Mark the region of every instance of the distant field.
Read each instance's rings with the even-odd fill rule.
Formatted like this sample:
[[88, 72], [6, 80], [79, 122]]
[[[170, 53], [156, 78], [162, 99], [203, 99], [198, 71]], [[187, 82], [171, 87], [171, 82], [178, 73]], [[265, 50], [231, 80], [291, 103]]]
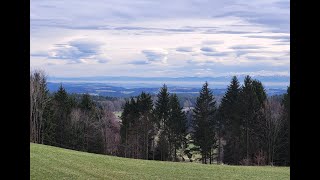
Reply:
[[195, 163], [189, 163], [167, 162], [140, 160], [101, 155], [81, 152], [43, 145], [35, 144], [31, 143], [30, 146], [30, 173], [31, 179], [115, 179], [192, 179], [246, 179], [268, 179], [273, 180], [286, 179], [290, 179], [290, 171], [289, 167], [249, 167], [237, 166], [215, 165], [206, 165]]
[[121, 117], [122, 111], [117, 111], [113, 112], [116, 117], [119, 118]]

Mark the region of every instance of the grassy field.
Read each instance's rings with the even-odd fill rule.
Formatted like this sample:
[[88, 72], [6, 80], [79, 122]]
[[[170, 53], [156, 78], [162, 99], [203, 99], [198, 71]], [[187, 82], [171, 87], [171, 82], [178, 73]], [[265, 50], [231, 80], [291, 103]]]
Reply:
[[113, 112], [117, 118], [120, 118], [122, 113], [122, 111], [117, 111]]
[[289, 167], [250, 167], [238, 166], [216, 165], [206, 165], [195, 163], [164, 162], [140, 160], [101, 155], [94, 154], [75, 151], [49, 146], [30, 143], [30, 148], [30, 164], [31, 168], [30, 171], [31, 179], [116, 179], [185, 179], [247, 179], [268, 179], [272, 180], [285, 179], [290, 179], [290, 171]]

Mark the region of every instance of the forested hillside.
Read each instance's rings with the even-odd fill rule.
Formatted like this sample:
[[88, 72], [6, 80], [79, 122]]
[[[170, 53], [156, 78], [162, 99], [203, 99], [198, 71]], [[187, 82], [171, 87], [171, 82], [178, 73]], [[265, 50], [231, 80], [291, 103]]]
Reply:
[[261, 82], [246, 75], [242, 86], [237, 78], [233, 77], [225, 93], [217, 103], [217, 97], [205, 81], [197, 97], [192, 98], [171, 93], [165, 84], [155, 96], [145, 92], [129, 98], [119, 98], [99, 96], [93, 96], [85, 94], [68, 93], [62, 84], [57, 91], [50, 93], [47, 86], [47, 79], [43, 71], [33, 71], [30, 76], [30, 142], [49, 145], [87, 152], [140, 159], [153, 160], [195, 162], [240, 165], [290, 165], [290, 86], [287, 91], [283, 96], [267, 96], [264, 86]]

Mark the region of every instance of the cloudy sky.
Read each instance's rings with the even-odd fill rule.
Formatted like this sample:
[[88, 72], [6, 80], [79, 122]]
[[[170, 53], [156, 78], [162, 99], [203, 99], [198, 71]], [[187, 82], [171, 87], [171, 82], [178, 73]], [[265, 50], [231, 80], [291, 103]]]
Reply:
[[290, 75], [290, 9], [289, 0], [134, 0], [31, 0], [31, 12], [30, 16], [31, 28], [31, 46], [30, 59], [31, 69], [39, 68], [45, 70], [49, 76], [64, 77], [99, 76], [129, 76], [170, 77], [199, 76], [215, 76], [243, 74], [272, 76], [277, 75]]

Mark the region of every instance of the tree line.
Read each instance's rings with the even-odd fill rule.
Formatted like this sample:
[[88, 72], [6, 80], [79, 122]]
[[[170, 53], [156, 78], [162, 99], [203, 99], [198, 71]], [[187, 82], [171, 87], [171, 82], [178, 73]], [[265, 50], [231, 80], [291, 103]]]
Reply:
[[57, 92], [49, 94], [46, 85], [46, 75], [40, 71], [33, 71], [30, 76], [30, 142], [40, 143], [88, 152], [113, 155], [131, 158], [168, 161], [184, 161], [186, 156], [191, 160], [192, 154], [198, 151], [201, 155], [200, 161], [205, 164], [214, 162], [237, 165], [290, 165], [290, 86], [287, 90], [287, 93], [280, 97], [267, 97], [265, 90], [261, 82], [247, 75], [242, 86], [234, 75], [218, 107], [214, 94], [206, 81], [203, 86], [193, 108], [183, 109], [176, 94], [170, 94], [166, 85], [161, 88], [155, 99], [148, 93], [143, 92], [139, 95], [125, 100], [122, 113], [119, 122], [113, 112], [115, 108], [111, 106], [110, 102], [94, 100], [89, 94], [77, 95], [68, 94], [61, 85]]
[[36, 70], [31, 73], [30, 78], [30, 142], [45, 144], [76, 150], [95, 153], [116, 155], [120, 138], [119, 134], [120, 128], [119, 122], [117, 122], [116, 117], [108, 105], [103, 102], [93, 101], [89, 94], [84, 94], [78, 99], [79, 95], [68, 94], [61, 84], [60, 88], [55, 92], [50, 94], [47, 88], [46, 76], [43, 71]]
[[182, 111], [182, 107], [180, 106], [178, 98], [176, 94], [169, 95], [167, 88], [164, 84], [157, 97], [158, 98], [154, 106], [151, 99], [151, 95], [143, 92], [135, 98], [133, 97], [129, 100], [125, 104], [121, 118], [122, 122], [120, 130], [121, 134], [121, 154], [125, 157], [159, 160], [177, 160], [176, 151], [186, 142], [187, 128], [187, 121], [185, 113]]
[[267, 97], [262, 83], [247, 76], [244, 80], [244, 84], [240, 87], [239, 83], [236, 77], [233, 78], [222, 101], [217, 113], [218, 137], [224, 139], [226, 143], [224, 150], [223, 162], [228, 164], [261, 165], [269, 164], [270, 165], [290, 165], [290, 86], [288, 87], [287, 92], [279, 102], [275, 97], [267, 98]]

